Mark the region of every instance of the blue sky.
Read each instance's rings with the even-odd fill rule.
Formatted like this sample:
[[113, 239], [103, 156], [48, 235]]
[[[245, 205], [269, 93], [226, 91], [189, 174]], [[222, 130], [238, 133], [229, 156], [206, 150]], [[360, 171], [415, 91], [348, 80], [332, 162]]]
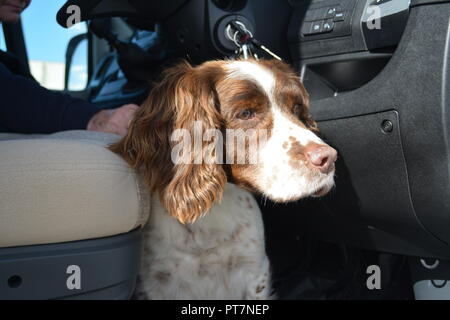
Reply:
[[2, 30], [0, 30], [0, 50], [6, 51], [6, 47], [5, 45], [4, 38]]
[[67, 44], [72, 37], [78, 34], [86, 32], [86, 28], [84, 23], [79, 24], [69, 29], [62, 28], [56, 21], [56, 14], [66, 0], [32, 0], [31, 4], [22, 15], [22, 20], [29, 59], [32, 60], [39, 60], [57, 62], [65, 62], [65, 55]]

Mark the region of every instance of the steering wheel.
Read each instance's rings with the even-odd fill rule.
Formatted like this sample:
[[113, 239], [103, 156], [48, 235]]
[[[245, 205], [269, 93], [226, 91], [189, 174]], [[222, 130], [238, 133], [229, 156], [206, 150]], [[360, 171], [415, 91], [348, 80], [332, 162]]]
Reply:
[[56, 18], [58, 23], [65, 28], [71, 27], [73, 24], [102, 17], [130, 17], [132, 18], [145, 17], [146, 21], [158, 22], [163, 21], [189, 0], [153, 0], [151, 1], [145, 0], [68, 0], [61, 8], [58, 12]]

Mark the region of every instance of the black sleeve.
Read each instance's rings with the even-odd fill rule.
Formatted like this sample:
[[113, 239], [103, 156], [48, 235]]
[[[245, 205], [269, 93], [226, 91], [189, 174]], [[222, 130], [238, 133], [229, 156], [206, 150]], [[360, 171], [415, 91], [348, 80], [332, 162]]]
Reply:
[[34, 81], [21, 76], [12, 74], [4, 65], [0, 63], [0, 126], [12, 132], [27, 133], [49, 133], [66, 130], [86, 129], [87, 124], [90, 118], [101, 109], [81, 99], [74, 98], [66, 94], [58, 93], [53, 92], [44, 88]]

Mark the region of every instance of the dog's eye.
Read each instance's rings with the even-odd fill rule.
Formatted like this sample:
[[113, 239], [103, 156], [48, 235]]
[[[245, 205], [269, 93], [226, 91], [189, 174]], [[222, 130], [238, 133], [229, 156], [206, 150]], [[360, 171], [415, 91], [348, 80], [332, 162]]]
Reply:
[[255, 115], [255, 114], [252, 110], [248, 109], [246, 109], [241, 111], [237, 114], [237, 118], [241, 119], [242, 120], [248, 120], [252, 119]]

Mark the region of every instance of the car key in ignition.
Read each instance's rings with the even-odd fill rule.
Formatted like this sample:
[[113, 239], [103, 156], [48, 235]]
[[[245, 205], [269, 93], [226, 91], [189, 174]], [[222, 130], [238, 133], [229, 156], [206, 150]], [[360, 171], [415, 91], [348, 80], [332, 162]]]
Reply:
[[255, 48], [263, 51], [272, 57], [276, 59], [281, 61], [282, 59], [265, 46], [253, 36], [253, 35], [241, 21], [236, 20], [230, 22], [227, 26], [225, 30], [225, 34], [228, 40], [232, 41], [237, 47], [237, 49], [235, 52], [234, 58], [240, 58], [247, 59], [251, 56], [258, 60], [259, 58], [256, 52]]

